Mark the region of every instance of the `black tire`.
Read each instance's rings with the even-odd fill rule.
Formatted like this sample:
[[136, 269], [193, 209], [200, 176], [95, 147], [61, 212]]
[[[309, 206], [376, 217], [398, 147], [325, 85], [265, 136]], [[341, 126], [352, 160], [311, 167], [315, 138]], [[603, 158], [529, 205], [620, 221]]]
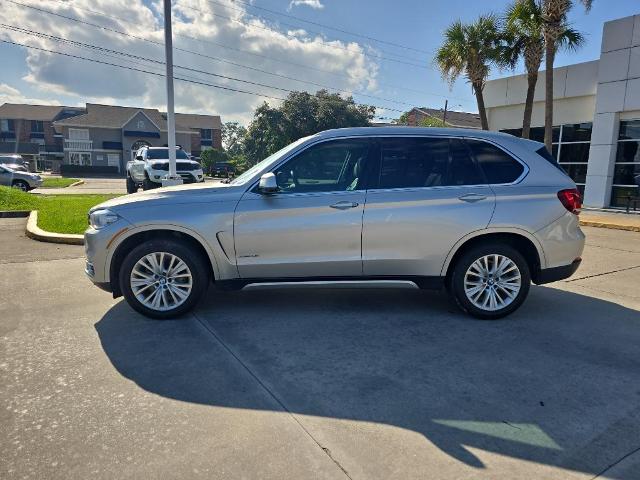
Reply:
[[[191, 310], [198, 302], [208, 287], [210, 275], [207, 266], [207, 261], [195, 250], [183, 242], [166, 239], [159, 239], [141, 244], [129, 252], [122, 262], [119, 274], [119, 284], [124, 297], [128, 304], [135, 310], [148, 317], [161, 320], [175, 318]], [[192, 279], [192, 288], [186, 300], [175, 308], [162, 311], [149, 308], [139, 301], [132, 289], [130, 280], [132, 270], [138, 261], [147, 255], [156, 252], [165, 252], [174, 255], [186, 263], [191, 273]]]
[[142, 186], [144, 191], [150, 190], [156, 188], [157, 188], [158, 185], [153, 182], [145, 175], [145, 178], [143, 182], [143, 186]]
[[29, 192], [30, 188], [29, 184], [25, 181], [21, 180], [14, 180], [11, 187], [21, 190], [25, 192]]
[[127, 176], [126, 181], [127, 194], [136, 193], [138, 189], [138, 187], [137, 183], [132, 180], [131, 177]]
[[[459, 308], [477, 318], [485, 320], [493, 320], [507, 316], [519, 308], [527, 297], [530, 288], [531, 278], [528, 263], [520, 252], [508, 244], [484, 244], [470, 249], [457, 260], [450, 278], [449, 291]], [[465, 292], [465, 275], [470, 266], [477, 260], [488, 255], [502, 255], [516, 264], [520, 274], [520, 289], [513, 300], [503, 308], [496, 310], [482, 309], [473, 304]]]

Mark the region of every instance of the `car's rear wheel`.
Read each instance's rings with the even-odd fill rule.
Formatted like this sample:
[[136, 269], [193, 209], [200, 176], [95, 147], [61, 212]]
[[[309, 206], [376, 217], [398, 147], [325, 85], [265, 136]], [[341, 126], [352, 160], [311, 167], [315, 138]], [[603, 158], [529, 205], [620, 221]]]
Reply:
[[14, 180], [11, 187], [21, 190], [25, 192], [29, 192], [30, 188], [28, 183], [22, 180]]
[[135, 193], [137, 192], [138, 188], [137, 182], [136, 184], [131, 177], [127, 176], [126, 181], [126, 186], [127, 192], [128, 194]]
[[172, 240], [158, 240], [145, 243], [133, 249], [125, 258], [120, 269], [119, 280], [124, 297], [131, 307], [146, 316], [158, 319], [172, 318], [185, 313], [194, 307], [208, 286], [209, 276], [204, 259], [183, 243]]
[[529, 267], [523, 255], [510, 245], [502, 244], [491, 245], [487, 244], [475, 247], [464, 253], [458, 260], [452, 273], [450, 289], [459, 307], [473, 316], [482, 319], [498, 319], [510, 314], [520, 307], [528, 295], [531, 280]]

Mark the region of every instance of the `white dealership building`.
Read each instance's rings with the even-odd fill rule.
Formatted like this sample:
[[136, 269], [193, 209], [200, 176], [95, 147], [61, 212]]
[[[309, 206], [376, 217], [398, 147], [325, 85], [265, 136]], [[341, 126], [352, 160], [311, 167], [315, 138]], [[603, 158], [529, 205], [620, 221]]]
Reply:
[[[629, 196], [640, 196], [640, 188], [636, 185], [640, 180], [640, 14], [604, 23], [600, 55], [598, 60], [561, 67], [554, 69], [554, 119], [553, 152], [559, 162], [574, 179], [584, 194], [584, 205], [596, 207], [625, 207]], [[520, 135], [527, 84], [526, 74], [488, 81], [484, 91], [490, 129]], [[531, 138], [543, 141], [545, 72], [540, 72], [534, 100]]]

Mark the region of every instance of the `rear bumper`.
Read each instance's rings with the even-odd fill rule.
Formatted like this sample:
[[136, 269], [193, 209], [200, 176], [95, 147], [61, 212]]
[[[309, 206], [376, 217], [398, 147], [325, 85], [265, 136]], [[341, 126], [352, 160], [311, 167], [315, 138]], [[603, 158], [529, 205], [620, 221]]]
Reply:
[[539, 285], [553, 282], [568, 278], [574, 274], [579, 267], [582, 260], [578, 258], [568, 265], [544, 269], [539, 270], [534, 276], [533, 279], [534, 283]]

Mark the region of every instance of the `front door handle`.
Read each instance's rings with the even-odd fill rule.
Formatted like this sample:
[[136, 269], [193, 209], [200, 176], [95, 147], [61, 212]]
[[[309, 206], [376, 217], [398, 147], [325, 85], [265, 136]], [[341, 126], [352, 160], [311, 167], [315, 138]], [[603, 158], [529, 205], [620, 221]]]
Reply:
[[341, 201], [334, 204], [330, 205], [330, 208], [332, 208], [340, 210], [344, 210], [357, 207], [360, 204], [356, 202], [343, 201]]
[[472, 203], [483, 200], [487, 198], [486, 195], [482, 194], [474, 193], [469, 193], [458, 197], [459, 199], [460, 200], [465, 202]]

